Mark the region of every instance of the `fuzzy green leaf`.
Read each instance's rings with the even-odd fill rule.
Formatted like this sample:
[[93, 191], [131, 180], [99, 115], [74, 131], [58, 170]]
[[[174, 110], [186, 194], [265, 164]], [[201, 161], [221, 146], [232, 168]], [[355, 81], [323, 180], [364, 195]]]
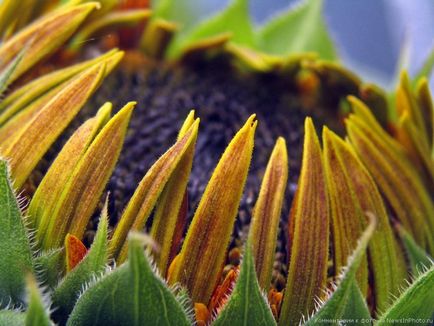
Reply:
[[247, 242], [239, 276], [234, 289], [227, 304], [224, 307], [213, 324], [213, 326], [226, 325], [276, 325], [275, 321], [268, 303], [260, 289], [255, 270], [255, 266], [252, 253], [251, 243], [251, 239]]
[[314, 325], [326, 319], [359, 318], [370, 318], [370, 315], [364, 299], [357, 285], [355, 277], [369, 242], [375, 230], [376, 225], [376, 221], [373, 215], [368, 226], [360, 238], [357, 246], [353, 253], [348, 260], [348, 263], [340, 276], [340, 280], [335, 291], [330, 296], [327, 300], [324, 300], [322, 305], [314, 316], [307, 321], [306, 325]]
[[322, 16], [322, 10], [323, 0], [306, 0], [295, 9], [291, 9], [267, 23], [258, 33], [258, 45], [260, 50], [271, 54], [282, 55], [286, 55], [299, 52], [317, 52], [322, 59], [332, 60], [336, 59], [336, 51], [332, 40], [327, 30], [326, 25]]
[[129, 242], [128, 262], [105, 276], [89, 288], [79, 299], [68, 321], [67, 326], [82, 325], [130, 325], [134, 326], [145, 325], [190, 325], [191, 323], [183, 307], [161, 278], [154, 273], [148, 258], [144, 253], [141, 239], [139, 235], [131, 235]]
[[414, 281], [402, 294], [394, 303], [387, 312], [382, 315], [379, 320], [377, 326], [386, 325], [390, 325], [390, 320], [399, 320], [408, 318], [408, 324], [412, 324], [418, 320], [426, 320], [426, 325], [430, 324], [428, 320], [433, 317], [434, 311], [434, 264], [431, 264], [430, 268], [416, 278]]
[[347, 300], [345, 304], [345, 309], [340, 319], [350, 319], [357, 318], [366, 320], [370, 320], [371, 318], [370, 312], [363, 295], [355, 280], [353, 280], [350, 284], [349, 294]]
[[65, 322], [64, 318], [69, 315], [73, 308], [79, 293], [86, 284], [91, 281], [92, 277], [104, 271], [106, 265], [108, 261], [108, 232], [107, 202], [106, 201], [99, 223], [97, 232], [93, 243], [88, 253], [84, 258], [73, 270], [68, 273], [55, 290], [53, 296], [53, 302], [56, 307], [55, 315], [63, 322]]
[[38, 270], [38, 277], [44, 286], [46, 286], [52, 290], [58, 284], [60, 276], [63, 271], [64, 261], [64, 248], [59, 248], [57, 249], [51, 250], [44, 252], [34, 259], [35, 269]]
[[0, 325], [15, 326], [21, 326], [25, 325], [26, 314], [22, 312], [11, 310], [0, 310]]
[[24, 224], [19, 205], [14, 193], [6, 161], [0, 158], [0, 255], [1, 259], [0, 270], [0, 307], [7, 305], [8, 303], [15, 304], [23, 303], [25, 284], [25, 273], [33, 271], [32, 253], [28, 233]]
[[30, 274], [27, 278], [27, 282], [28, 302], [29, 300], [28, 307], [26, 313], [25, 326], [48, 326], [52, 325], [49, 317], [48, 308], [44, 302], [40, 290], [37, 285], [36, 281]]
[[408, 231], [407, 231], [400, 225], [397, 226], [398, 233], [401, 238], [403, 244], [405, 248], [408, 260], [409, 260], [412, 272], [416, 275], [422, 266], [429, 266], [432, 259], [427, 252], [420, 247], [415, 241]]
[[152, 2], [152, 18], [162, 19], [167, 21], [174, 22], [182, 28], [181, 32], [186, 32], [199, 23], [199, 21], [203, 19], [198, 11], [199, 7], [194, 0], [157, 0]]

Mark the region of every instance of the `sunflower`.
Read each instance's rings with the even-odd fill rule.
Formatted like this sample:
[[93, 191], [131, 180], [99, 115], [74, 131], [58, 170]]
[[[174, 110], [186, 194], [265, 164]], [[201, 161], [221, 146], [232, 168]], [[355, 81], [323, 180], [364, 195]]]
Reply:
[[307, 0], [257, 29], [251, 25], [247, 0], [235, 0], [219, 14], [198, 23], [178, 2], [161, 0], [151, 7], [146, 0], [58, 1], [3, 1], [0, 5], [0, 156], [0, 324], [123, 325], [278, 325], [346, 323], [432, 323], [434, 274], [431, 256], [434, 252], [434, 165], [433, 106], [426, 75], [412, 81], [403, 71], [396, 90], [388, 94], [343, 67], [321, 16], [322, 0]]

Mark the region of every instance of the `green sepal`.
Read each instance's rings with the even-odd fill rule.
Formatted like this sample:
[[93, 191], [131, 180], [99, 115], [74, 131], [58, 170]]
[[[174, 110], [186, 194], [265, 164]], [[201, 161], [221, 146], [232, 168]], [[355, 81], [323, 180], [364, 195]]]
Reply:
[[195, 2], [195, 0], [159, 0], [155, 1], [152, 1], [152, 19], [161, 19], [176, 23], [178, 25], [182, 25], [182, 31], [184, 32], [188, 31], [202, 20], [201, 16], [197, 10], [199, 8]]
[[419, 272], [421, 267], [426, 266], [430, 266], [432, 259], [428, 253], [418, 245], [408, 231], [407, 231], [400, 225], [397, 226], [398, 233], [401, 239], [404, 246], [406, 255], [410, 265], [412, 271], [415, 275]]
[[344, 312], [341, 318], [344, 319], [348, 319], [357, 318], [365, 320], [371, 320], [371, 316], [367, 305], [363, 295], [357, 283], [353, 280], [350, 286], [349, 295], [346, 303]]
[[66, 318], [73, 309], [80, 292], [86, 284], [90, 282], [94, 276], [96, 276], [104, 271], [108, 260], [108, 224], [107, 209], [104, 207], [99, 223], [97, 232], [93, 243], [88, 253], [78, 265], [68, 273], [66, 275], [59, 285], [54, 291], [53, 296], [53, 303], [56, 308], [55, 315], [60, 321], [65, 322], [62, 318]]
[[251, 241], [248, 241], [245, 248], [239, 276], [234, 289], [227, 304], [224, 307], [213, 324], [213, 326], [226, 325], [276, 325], [275, 321], [268, 303], [263, 293], [261, 292], [256, 274], [254, 262], [252, 254]]
[[43, 252], [38, 256], [34, 260], [35, 268], [38, 272], [38, 278], [44, 285], [53, 290], [57, 285], [63, 271], [64, 265], [64, 248], [57, 248], [59, 249], [50, 250]]
[[33, 271], [32, 252], [28, 233], [21, 212], [19, 203], [14, 193], [7, 163], [4, 159], [0, 159], [0, 255], [1, 259], [0, 270], [0, 307], [3, 307], [9, 303], [12, 305], [23, 303], [25, 286], [25, 273]]
[[257, 37], [258, 49], [270, 54], [283, 55], [304, 52], [314, 52], [318, 54], [321, 59], [334, 60], [337, 58], [336, 52], [333, 41], [328, 33], [326, 25], [322, 16], [323, 0], [305, 0], [302, 4], [298, 5], [295, 9], [291, 8], [287, 11], [271, 20], [259, 30]]
[[27, 281], [28, 303], [28, 307], [26, 313], [25, 326], [48, 326], [52, 325], [49, 316], [49, 310], [44, 301], [42, 297], [42, 294], [33, 276], [29, 275], [28, 274]]
[[[414, 281], [401, 295], [393, 304], [379, 319], [377, 326], [386, 325], [390, 325], [391, 321], [400, 321], [407, 319], [407, 324], [417, 323], [423, 325], [431, 325], [429, 321], [434, 315], [434, 307], [432, 303], [434, 302], [434, 264], [431, 263], [430, 268], [418, 276]], [[425, 323], [421, 323], [422, 320], [425, 320]]]
[[340, 280], [335, 291], [330, 295], [328, 299], [323, 301], [316, 313], [307, 321], [306, 325], [314, 325], [324, 320], [329, 319], [338, 320], [348, 318], [354, 319], [359, 318], [367, 319], [371, 318], [369, 311], [361, 292], [356, 283], [356, 273], [360, 265], [363, 256], [366, 251], [369, 242], [375, 230], [376, 224], [376, 219], [372, 216], [370, 223], [360, 238], [357, 246], [355, 250], [348, 260], [348, 263], [340, 277]]
[[248, 1], [244, 0], [232, 0], [229, 6], [214, 16], [199, 23], [187, 33], [182, 34], [174, 40], [174, 42], [170, 45], [168, 53], [169, 57], [178, 57], [184, 48], [198, 41], [226, 33], [231, 33], [231, 41], [237, 44], [247, 46], [254, 46], [254, 34], [248, 11]]
[[90, 286], [79, 299], [67, 322], [67, 326], [80, 325], [142, 325], [192, 325], [181, 303], [177, 299], [161, 278], [154, 273], [148, 257], [143, 251], [143, 241], [139, 235], [134, 234], [130, 236], [128, 247], [128, 261]]

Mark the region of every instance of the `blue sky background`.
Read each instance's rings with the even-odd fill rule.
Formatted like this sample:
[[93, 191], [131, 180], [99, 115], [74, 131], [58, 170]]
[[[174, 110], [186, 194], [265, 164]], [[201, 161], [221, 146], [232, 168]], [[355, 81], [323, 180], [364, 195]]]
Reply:
[[[410, 73], [415, 73], [434, 46], [434, 0], [324, 0], [324, 15], [333, 37], [338, 42], [340, 54], [347, 66], [354, 70], [367, 81], [375, 82], [389, 89], [393, 86], [402, 47], [407, 46], [407, 63]], [[255, 22], [259, 24], [264, 22], [278, 12], [296, 4], [299, 0], [250, 0], [252, 16]], [[198, 15], [205, 17], [223, 8], [228, 4], [230, 0], [194, 0], [195, 5]], [[431, 78], [431, 89], [434, 90], [434, 78]]]

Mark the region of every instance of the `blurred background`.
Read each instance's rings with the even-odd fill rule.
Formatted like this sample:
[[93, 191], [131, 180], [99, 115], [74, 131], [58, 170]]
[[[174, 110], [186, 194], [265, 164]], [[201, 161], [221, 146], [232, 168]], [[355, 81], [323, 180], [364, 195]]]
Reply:
[[[411, 75], [419, 69], [434, 47], [434, 0], [324, 0], [324, 15], [330, 31], [339, 48], [339, 54], [348, 67], [363, 77], [365, 81], [375, 82], [388, 90], [392, 88], [399, 67], [407, 67]], [[296, 5], [301, 0], [250, 0], [250, 11], [254, 22], [259, 25], [265, 22], [279, 12]], [[213, 14], [227, 6], [230, 0], [191, 0], [186, 2], [193, 7], [188, 9], [196, 12], [196, 17], [204, 18]], [[434, 78], [431, 76], [430, 85], [434, 91]]]

